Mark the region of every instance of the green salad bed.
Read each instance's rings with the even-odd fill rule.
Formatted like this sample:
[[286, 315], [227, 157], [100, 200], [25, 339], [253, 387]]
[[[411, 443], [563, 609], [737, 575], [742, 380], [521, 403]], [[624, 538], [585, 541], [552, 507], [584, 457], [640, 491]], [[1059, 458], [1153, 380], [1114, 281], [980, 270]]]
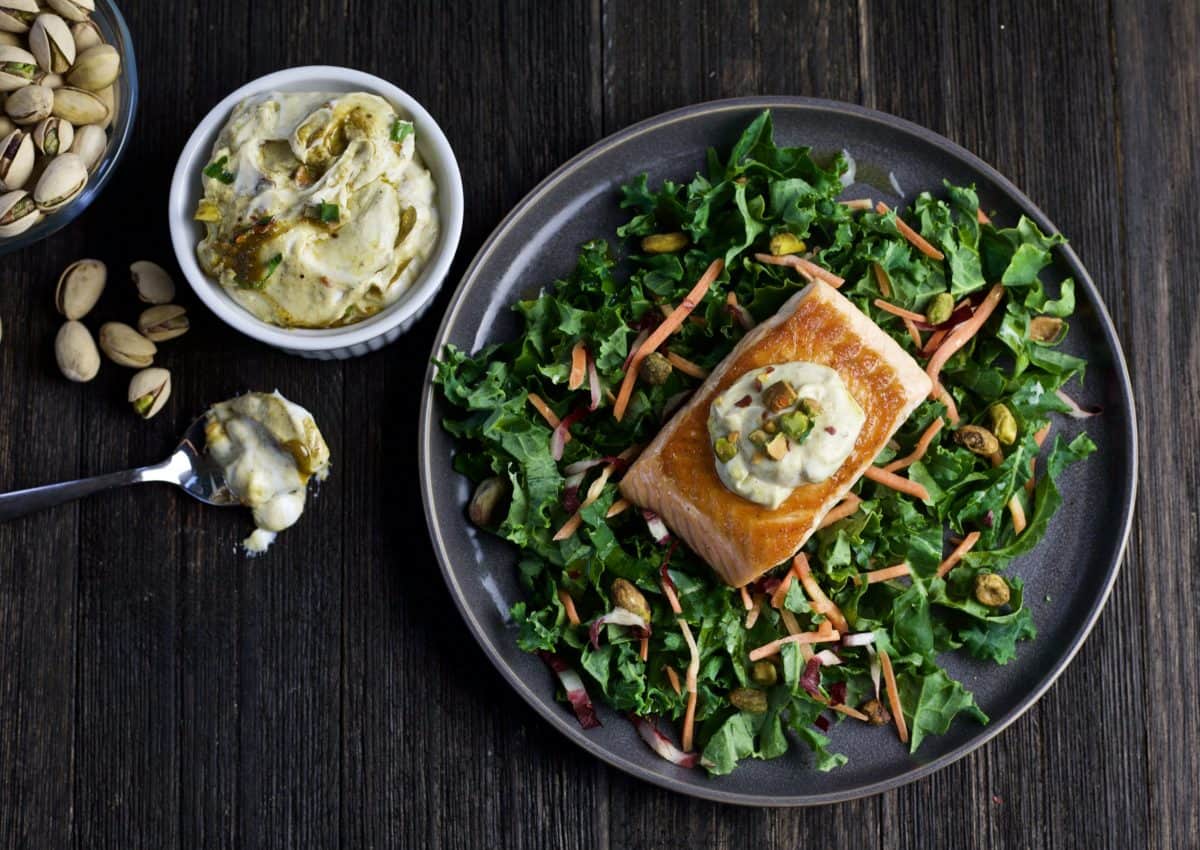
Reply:
[[[936, 193], [922, 193], [904, 213], [842, 199], [846, 159], [819, 166], [807, 148], [776, 146], [769, 112], [752, 121], [727, 155], [710, 149], [706, 171], [687, 182], [651, 186], [644, 175], [622, 188], [620, 203], [630, 216], [611, 243], [602, 237], [581, 246], [575, 270], [515, 307], [524, 327], [518, 337], [471, 354], [449, 345], [436, 363], [436, 384], [450, 407], [443, 426], [460, 441], [454, 467], [478, 484], [471, 519], [513, 544], [526, 597], [511, 610], [518, 645], [548, 661], [583, 726], [596, 724], [592, 697], [631, 717], [648, 743], [670, 760], [725, 775], [744, 758], [776, 758], [801, 741], [822, 771], [845, 763], [825, 734], [831, 724], [896, 723], [889, 697], [890, 666], [911, 752], [928, 736], [944, 733], [958, 714], [989, 721], [971, 694], [938, 663], [941, 654], [957, 650], [1003, 666], [1037, 631], [1018, 578], [1005, 573], [1011, 562], [1037, 546], [1062, 500], [1055, 480], [1063, 469], [1096, 449], [1085, 433], [1070, 441], [1047, 429], [1054, 414], [1085, 415], [1061, 388], [1084, 375], [1085, 361], [1060, 350], [1075, 303], [1073, 281], [1042, 282], [1059, 236], [1047, 236], [1028, 218], [1000, 228], [982, 214], [973, 187], [946, 185]], [[933, 346], [971, 318], [995, 285], [1001, 301], [980, 330], [942, 365], [937, 380], [950, 394], [959, 422], [943, 397], [923, 402], [876, 461], [879, 467], [910, 454], [940, 416], [945, 423], [920, 459], [897, 472], [924, 489], [926, 500], [863, 478], [856, 484], [857, 509], [814, 534], [803, 549], [812, 576], [852, 633], [832, 643], [784, 643], [777, 652], [752, 663], [749, 652], [796, 631], [820, 633], [831, 614], [786, 563], [743, 590], [724, 586], [707, 565], [636, 507], [625, 507], [616, 485], [636, 446], [645, 446], [701, 379], [676, 368], [637, 382], [620, 422], [611, 410], [633, 351], [681, 300], [716, 258], [725, 268], [690, 315], [659, 351], [707, 371], [718, 365], [753, 323], [768, 318], [808, 282], [797, 269], [777, 262], [789, 254], [803, 256], [845, 281], [840, 290], [924, 365]], [[873, 582], [868, 573], [907, 564], [907, 575]], [[951, 569], [938, 570], [963, 539], [973, 545]], [[904, 319], [877, 306], [877, 300], [924, 318]], [[925, 252], [901, 230], [906, 224], [929, 244]], [[681, 613], [673, 611], [665, 591], [675, 593]]]

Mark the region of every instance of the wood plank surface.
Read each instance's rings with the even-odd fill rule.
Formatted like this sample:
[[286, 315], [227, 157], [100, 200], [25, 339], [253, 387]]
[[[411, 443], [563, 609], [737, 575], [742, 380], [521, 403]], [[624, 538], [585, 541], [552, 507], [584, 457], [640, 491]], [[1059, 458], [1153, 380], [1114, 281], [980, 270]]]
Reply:
[[[82, 218], [51, 239], [0, 260], [0, 491], [156, 461], [207, 403], [248, 388], [279, 389], [312, 409], [331, 443], [337, 467], [305, 518], [266, 559], [246, 560], [235, 548], [250, 529], [243, 512], [207, 509], [161, 487], [134, 488], [0, 526], [0, 848], [657, 848], [830, 847], [1199, 848], [1200, 716], [1191, 707], [1200, 677], [1191, 649], [1200, 639], [1190, 601], [1199, 598], [1200, 346], [1197, 331], [1200, 226], [1184, 205], [1199, 192], [1200, 7], [1190, 0], [893, 3], [882, 0], [699, 0], [689, 3], [606, 0], [390, 3], [385, 0], [209, 0], [205, 4], [124, 0], [140, 63], [141, 105], [131, 150], [112, 184]], [[1104, 295], [1129, 359], [1141, 412], [1142, 493], [1129, 554], [1105, 615], [1071, 667], [1044, 699], [991, 744], [923, 781], [869, 799], [806, 811], [737, 809], [673, 795], [603, 766], [555, 734], [507, 687], [469, 637], [436, 568], [416, 488], [416, 412], [431, 341], [452, 285], [498, 220], [550, 170], [604, 135], [668, 109], [715, 98], [776, 92], [859, 102], [926, 125], [974, 151], [1020, 185], [1070, 237]], [[447, 288], [419, 326], [383, 352], [341, 363], [301, 362], [235, 334], [198, 304], [175, 269], [163, 211], [174, 162], [193, 125], [229, 90], [275, 68], [312, 63], [347, 64], [391, 79], [429, 107], [457, 151], [468, 199], [464, 236]], [[110, 287], [88, 324], [137, 316], [128, 263], [153, 258], [176, 273], [194, 330], [161, 350], [176, 379], [168, 408], [148, 424], [133, 419], [123, 398], [131, 372], [106, 362], [93, 384], [68, 384], [53, 364], [53, 285], [63, 265], [86, 255], [109, 263]]]

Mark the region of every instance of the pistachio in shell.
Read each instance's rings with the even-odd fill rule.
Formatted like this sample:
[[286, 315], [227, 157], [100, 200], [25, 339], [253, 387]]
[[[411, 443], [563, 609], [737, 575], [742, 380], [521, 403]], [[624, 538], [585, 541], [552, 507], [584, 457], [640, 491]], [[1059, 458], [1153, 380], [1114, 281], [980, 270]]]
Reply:
[[95, 22], [89, 19], [81, 22], [72, 23], [70, 30], [75, 44], [77, 56], [90, 48], [104, 43], [103, 36]]
[[74, 140], [74, 129], [70, 122], [55, 116], [51, 116], [42, 120], [34, 129], [32, 134], [33, 142], [39, 153], [49, 158], [68, 152]]
[[117, 322], [110, 322], [101, 326], [99, 333], [99, 347], [115, 364], [140, 369], [150, 366], [157, 351], [157, 346], [129, 325]]
[[0, 138], [5, 138], [16, 129], [16, 124], [9, 119], [6, 115], [0, 115]]
[[90, 173], [103, 158], [108, 142], [107, 135], [99, 125], [89, 125], [75, 129], [71, 152], [79, 156]]
[[16, 190], [0, 196], [0, 238], [6, 238], [15, 236], [25, 232], [41, 220], [42, 214], [33, 199], [26, 190]]
[[69, 121], [76, 126], [82, 126], [90, 124], [101, 124], [110, 117], [110, 108], [96, 93], [71, 86], [64, 86], [53, 90], [53, 101], [52, 114]]
[[43, 72], [36, 77], [34, 82], [39, 85], [42, 85], [53, 90], [61, 87], [65, 85], [65, 79], [61, 74], [53, 73], [45, 73]]
[[17, 34], [3, 30], [0, 30], [0, 46], [13, 46], [20, 47], [25, 43]]
[[107, 107], [108, 111], [107, 117], [101, 122], [99, 122], [99, 126], [106, 130], [111, 126], [116, 114], [116, 94], [114, 85], [110, 85], [95, 92], [96, 96]]
[[181, 306], [173, 304], [165, 304], [151, 307], [144, 311], [138, 319], [138, 329], [146, 337], [156, 343], [174, 339], [186, 333], [190, 327], [186, 309]]
[[511, 494], [511, 486], [508, 479], [496, 476], [485, 479], [478, 484], [468, 508], [468, 515], [472, 523], [481, 528], [489, 528], [495, 526], [501, 518], [503, 505], [507, 503]]
[[8, 92], [15, 91], [31, 84], [38, 72], [38, 65], [34, 55], [20, 46], [0, 45], [0, 92]]
[[135, 374], [131, 379], [128, 391], [128, 399], [136, 413], [144, 419], [150, 419], [162, 410], [170, 396], [171, 390], [171, 376], [169, 370], [162, 368], [147, 368]]
[[88, 49], [78, 56], [66, 77], [68, 84], [91, 91], [99, 91], [112, 85], [119, 75], [121, 62], [120, 54], [113, 45], [101, 44]]
[[77, 321], [68, 321], [60, 328], [55, 341], [55, 350], [56, 360], [61, 372], [67, 379], [77, 382], [88, 382], [96, 376], [100, 367], [100, 357], [93, 339], [86, 326]]
[[175, 297], [175, 285], [169, 274], [159, 265], [151, 261], [142, 260], [134, 263], [130, 266], [131, 278], [138, 292], [138, 296], [143, 302], [153, 304], [169, 304]]
[[54, 90], [41, 85], [29, 85], [11, 93], [6, 100], [4, 106], [6, 114], [18, 125], [22, 126], [35, 124], [50, 116], [54, 101]]
[[11, 191], [22, 188], [28, 181], [33, 171], [35, 163], [35, 145], [30, 135], [21, 129], [16, 129], [7, 135], [0, 144], [0, 189]]
[[107, 267], [102, 261], [94, 259], [81, 259], [69, 265], [60, 276], [56, 290], [55, 299], [57, 310], [69, 320], [78, 320], [87, 315], [98, 301], [105, 288], [107, 277]]
[[74, 39], [66, 22], [59, 15], [46, 13], [37, 16], [29, 32], [29, 46], [39, 65], [48, 73], [62, 74], [67, 72], [76, 61], [76, 49]]
[[35, 187], [33, 195], [38, 207], [44, 212], [52, 212], [63, 207], [80, 194], [88, 181], [88, 171], [81, 158], [74, 153], [66, 153], [52, 159], [44, 170]]
[[27, 33], [40, 10], [38, 3], [34, 0], [0, 0], [0, 30], [12, 33], [20, 34]]
[[74, 22], [80, 22], [87, 21], [95, 8], [94, 0], [45, 0], [46, 4], [58, 14], [67, 20]]

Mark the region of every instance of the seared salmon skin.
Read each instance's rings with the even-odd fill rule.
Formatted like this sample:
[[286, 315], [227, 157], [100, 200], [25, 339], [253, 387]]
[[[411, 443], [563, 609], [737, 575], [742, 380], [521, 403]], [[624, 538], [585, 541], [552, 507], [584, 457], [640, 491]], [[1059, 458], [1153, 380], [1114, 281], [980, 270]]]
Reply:
[[[794, 555], [806, 542], [828, 511], [847, 494], [911, 413], [931, 391], [931, 381], [914, 359], [862, 312], [830, 285], [817, 280], [788, 300], [776, 314], [750, 331], [715, 369], [689, 400], [665, 425], [619, 483], [622, 495], [634, 504], [654, 512], [731, 586], [743, 586]], [[801, 484], [774, 510], [734, 494], [720, 480], [707, 424], [711, 402], [749, 370], [792, 361], [808, 361], [834, 369], [866, 416], [851, 453], [831, 477], [817, 483]]]

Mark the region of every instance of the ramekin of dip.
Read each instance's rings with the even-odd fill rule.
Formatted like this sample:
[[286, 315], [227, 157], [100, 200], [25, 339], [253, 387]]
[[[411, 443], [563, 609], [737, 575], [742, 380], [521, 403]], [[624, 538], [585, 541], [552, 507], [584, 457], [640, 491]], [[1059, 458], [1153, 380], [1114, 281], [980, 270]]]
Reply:
[[463, 209], [462, 181], [455, 157], [442, 131], [420, 104], [396, 86], [364, 72], [329, 66], [308, 66], [277, 72], [250, 82], [225, 98], [199, 123], [178, 160], [170, 191], [169, 216], [173, 246], [182, 271], [199, 298], [226, 323], [249, 336], [293, 354], [320, 359], [341, 359], [362, 355], [394, 341], [425, 313], [444, 280], [461, 236]]

